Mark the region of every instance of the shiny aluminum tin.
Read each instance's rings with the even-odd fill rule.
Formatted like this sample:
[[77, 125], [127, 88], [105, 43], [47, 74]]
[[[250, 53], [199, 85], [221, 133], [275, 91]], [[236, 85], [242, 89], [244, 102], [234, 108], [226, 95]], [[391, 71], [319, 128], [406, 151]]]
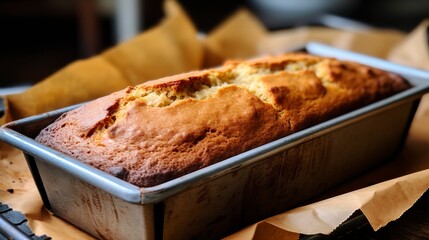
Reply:
[[419, 70], [394, 64], [378, 59], [341, 50], [315, 43], [310, 43], [303, 48], [311, 54], [334, 57], [359, 62], [402, 75], [413, 84], [412, 88], [388, 98], [267, 144], [181, 177], [153, 187], [139, 188], [36, 142], [34, 138], [41, 130], [61, 115], [75, 106], [12, 122], [2, 127], [0, 133], [0, 139], [24, 151], [29, 166], [46, 208], [56, 215], [68, 221], [98, 238], [111, 239], [217, 239], [259, 220], [284, 211], [381, 163], [394, 157], [400, 150], [405, 140], [411, 122], [421, 96], [429, 90], [429, 73]]

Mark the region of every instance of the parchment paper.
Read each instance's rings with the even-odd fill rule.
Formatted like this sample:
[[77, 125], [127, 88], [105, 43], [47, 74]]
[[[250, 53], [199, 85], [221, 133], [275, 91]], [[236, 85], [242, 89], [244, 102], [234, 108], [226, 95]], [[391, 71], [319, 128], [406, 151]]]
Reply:
[[[5, 97], [7, 110], [5, 115], [0, 120], [0, 124], [13, 120], [96, 98], [127, 86], [164, 76], [217, 65], [226, 59], [235, 58], [245, 58], [268, 54], [279, 53], [304, 44], [309, 41], [318, 41], [338, 47], [388, 59], [397, 62], [429, 70], [429, 61], [426, 32], [429, 21], [425, 21], [409, 34], [383, 29], [374, 29], [367, 31], [348, 31], [317, 27], [305, 27], [274, 32], [268, 32], [252, 14], [242, 9], [204, 38], [199, 37], [195, 28], [187, 16], [175, 2], [166, 1], [166, 18], [156, 27], [97, 56], [72, 63], [23, 93]], [[429, 185], [429, 125], [429, 97], [425, 95], [419, 108], [404, 149], [398, 158], [386, 165], [319, 197], [322, 201], [295, 209], [252, 225], [227, 238], [230, 239], [264, 239], [268, 236], [272, 239], [296, 239], [299, 233], [329, 233], [359, 208], [366, 215], [375, 230], [398, 218], [426, 191]], [[44, 209], [36, 188], [21, 153], [2, 144], [0, 155], [0, 200], [28, 217], [30, 226], [37, 235], [47, 234], [55, 239], [91, 239], [92, 237], [49, 213]]]

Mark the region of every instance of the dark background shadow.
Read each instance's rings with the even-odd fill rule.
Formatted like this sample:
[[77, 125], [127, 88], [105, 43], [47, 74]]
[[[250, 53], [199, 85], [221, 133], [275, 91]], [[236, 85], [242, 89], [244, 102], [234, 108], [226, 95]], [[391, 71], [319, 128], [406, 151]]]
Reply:
[[[100, 3], [104, 6], [112, 6], [113, 0], [68, 0], [64, 1], [46, 0], [0, 0], [0, 27], [1, 31], [0, 40], [0, 88], [4, 87], [36, 83], [72, 61], [94, 55], [115, 44], [112, 10], [107, 7], [100, 9]], [[391, 28], [409, 32], [423, 20], [429, 17], [429, 1], [425, 0], [380, 0], [376, 1], [366, 0], [350, 0], [350, 4], [337, 4], [325, 9], [321, 8], [319, 13], [329, 13], [359, 21], [376, 27]], [[309, 23], [312, 18], [304, 13], [290, 17], [291, 13], [276, 15], [271, 13], [262, 7], [261, 3], [256, 0], [240, 0], [222, 1], [208, 0], [204, 1], [188, 0], [181, 0], [180, 2], [196, 25], [199, 31], [208, 32], [239, 8], [244, 7], [250, 9], [265, 25], [268, 29], [272, 30], [292, 27]], [[142, 23], [143, 29], [147, 29], [158, 23], [163, 16], [162, 1], [148, 0], [141, 1]], [[303, 1], [296, 1], [297, 5]]]

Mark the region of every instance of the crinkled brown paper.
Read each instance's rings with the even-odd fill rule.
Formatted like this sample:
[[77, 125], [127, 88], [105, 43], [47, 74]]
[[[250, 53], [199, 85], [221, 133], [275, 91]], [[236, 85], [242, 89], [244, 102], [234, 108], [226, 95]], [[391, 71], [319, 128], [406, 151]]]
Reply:
[[[429, 21], [424, 22], [408, 35], [398, 31], [379, 29], [363, 31], [348, 31], [317, 27], [306, 27], [274, 32], [268, 32], [257, 19], [244, 9], [240, 11], [202, 39], [198, 35], [195, 28], [187, 16], [175, 2], [167, 1], [165, 6], [166, 18], [157, 26], [95, 57], [74, 62], [22, 93], [5, 97], [7, 110], [5, 115], [0, 120], [0, 124], [16, 119], [25, 117], [96, 98], [125, 87], [160, 77], [217, 65], [226, 59], [251, 57], [259, 55], [280, 53], [310, 41], [316, 41], [412, 66], [429, 70], [429, 60], [426, 33]], [[331, 193], [334, 197], [315, 203], [297, 208], [252, 225], [228, 237], [228, 239], [264, 239], [268, 236], [272, 239], [297, 239], [299, 233], [310, 234], [321, 233], [328, 234], [357, 210], [361, 210], [375, 230], [398, 218], [417, 201], [429, 187], [429, 96], [424, 96], [412, 125], [408, 139], [402, 153], [394, 160], [368, 174], [346, 184]], [[37, 235], [47, 234], [55, 239], [91, 239], [92, 237], [49, 213], [43, 208], [41, 200], [22, 155], [18, 150], [2, 145], [0, 164], [0, 201], [8, 204], [17, 211], [21, 211], [28, 217], [30, 226]], [[6, 190], [13, 189], [13, 194]], [[375, 181], [380, 183], [372, 186]]]

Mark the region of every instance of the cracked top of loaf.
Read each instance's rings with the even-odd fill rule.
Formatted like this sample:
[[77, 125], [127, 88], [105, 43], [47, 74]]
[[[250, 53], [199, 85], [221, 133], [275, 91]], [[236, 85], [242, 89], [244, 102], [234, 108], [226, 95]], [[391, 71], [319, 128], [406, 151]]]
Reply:
[[181, 176], [311, 126], [411, 87], [408, 82], [396, 75], [355, 63], [308, 55], [303, 53], [294, 53], [245, 61], [231, 61], [218, 68], [181, 74], [148, 82], [116, 92], [88, 103], [65, 114], [41, 132], [36, 140], [102, 170], [140, 187], [147, 187], [156, 185]]

